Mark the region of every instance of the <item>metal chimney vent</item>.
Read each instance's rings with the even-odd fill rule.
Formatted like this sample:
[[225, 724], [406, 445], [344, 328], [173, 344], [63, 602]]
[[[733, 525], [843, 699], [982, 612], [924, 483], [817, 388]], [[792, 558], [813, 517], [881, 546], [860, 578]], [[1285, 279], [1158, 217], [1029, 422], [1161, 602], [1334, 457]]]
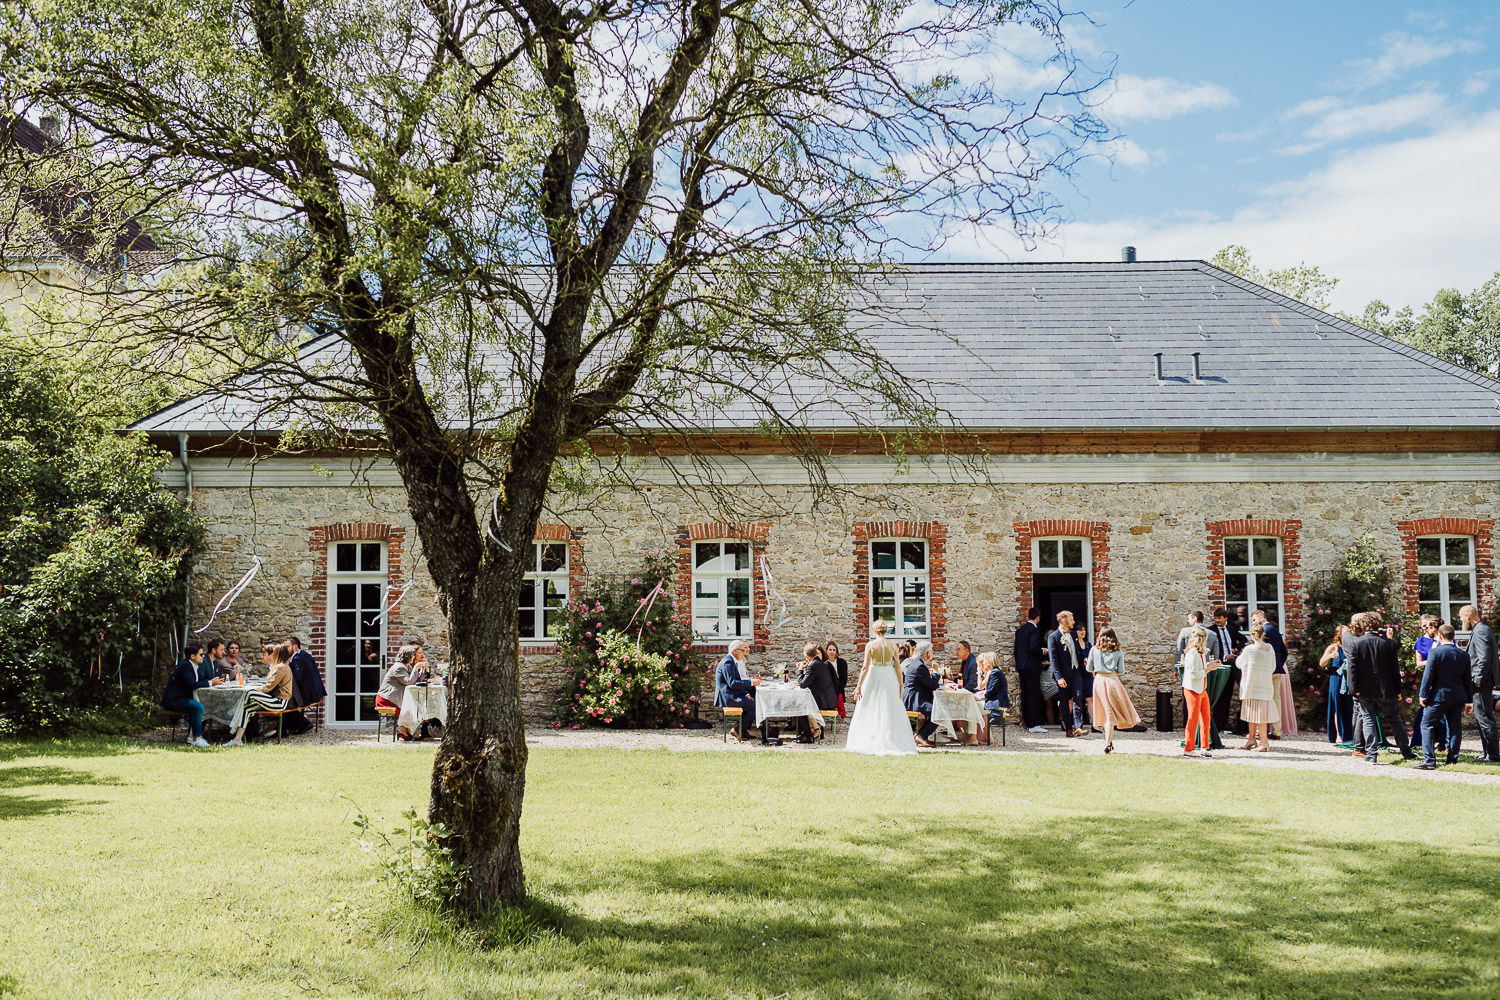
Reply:
[[1137, 252], [1135, 246], [1124, 246], [1121, 252], [1121, 261], [1128, 263], [1136, 262], [1137, 258]]

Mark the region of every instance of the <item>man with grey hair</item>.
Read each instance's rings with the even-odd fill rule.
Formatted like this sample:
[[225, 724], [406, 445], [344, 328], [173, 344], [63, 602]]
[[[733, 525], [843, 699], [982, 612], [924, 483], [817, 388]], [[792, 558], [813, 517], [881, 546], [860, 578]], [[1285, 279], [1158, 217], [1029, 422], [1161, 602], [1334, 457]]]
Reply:
[[931, 670], [927, 662], [933, 649], [930, 641], [919, 641], [912, 656], [902, 664], [903, 684], [903, 701], [908, 712], [918, 712], [921, 716], [921, 723], [916, 735], [916, 743], [921, 746], [932, 747], [931, 738], [937, 727], [931, 720], [933, 705], [933, 696], [939, 685], [939, 679]]
[[1475, 606], [1466, 604], [1459, 610], [1464, 629], [1470, 633], [1467, 647], [1474, 690], [1472, 701], [1473, 713], [1479, 732], [1482, 751], [1481, 762], [1500, 763], [1500, 736], [1494, 714], [1493, 692], [1497, 678], [1497, 650], [1493, 631], [1481, 618]]
[[746, 667], [750, 645], [745, 640], [734, 640], [716, 670], [716, 682], [715, 705], [722, 708], [738, 708], [742, 710], [735, 733], [736, 739], [743, 741], [749, 738], [749, 729], [753, 727], [755, 711], [754, 689], [760, 682], [760, 678], [751, 678]]

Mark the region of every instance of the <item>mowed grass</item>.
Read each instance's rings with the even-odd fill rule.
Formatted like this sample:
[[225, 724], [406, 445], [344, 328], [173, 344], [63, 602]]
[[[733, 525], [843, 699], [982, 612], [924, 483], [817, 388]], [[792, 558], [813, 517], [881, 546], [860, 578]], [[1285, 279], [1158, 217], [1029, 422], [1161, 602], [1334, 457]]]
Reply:
[[557, 924], [519, 945], [482, 946], [405, 904], [354, 840], [348, 796], [390, 826], [404, 808], [425, 802], [431, 754], [412, 750], [289, 746], [203, 753], [115, 741], [0, 745], [0, 995], [29, 998], [448, 997], [973, 998], [1028, 997], [1494, 997], [1500, 994], [1500, 788], [1154, 758], [966, 753], [883, 761], [830, 752], [681, 753], [590, 750], [536, 750], [530, 761], [524, 840], [530, 886]]

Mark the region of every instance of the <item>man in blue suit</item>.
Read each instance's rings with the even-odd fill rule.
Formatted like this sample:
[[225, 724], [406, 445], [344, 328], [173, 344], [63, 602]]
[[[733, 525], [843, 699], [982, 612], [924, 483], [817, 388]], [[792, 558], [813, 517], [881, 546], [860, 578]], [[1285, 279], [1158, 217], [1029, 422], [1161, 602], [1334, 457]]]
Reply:
[[716, 683], [715, 706], [739, 708], [743, 710], [735, 734], [737, 739], [743, 741], [749, 738], [749, 729], [753, 727], [755, 714], [754, 687], [760, 683], [759, 678], [750, 678], [745, 663], [748, 657], [749, 644], [743, 640], [735, 640], [730, 644], [729, 651], [718, 665], [716, 672]]
[[1419, 700], [1423, 709], [1421, 734], [1424, 757], [1419, 769], [1434, 770], [1437, 766], [1435, 749], [1438, 731], [1446, 731], [1448, 740], [1446, 763], [1456, 763], [1462, 735], [1462, 716], [1465, 709], [1472, 711], [1474, 688], [1469, 654], [1457, 647], [1454, 641], [1455, 631], [1452, 625], [1445, 623], [1438, 628], [1437, 644], [1430, 648], [1419, 690]]
[[1074, 617], [1070, 611], [1062, 611], [1057, 614], [1058, 628], [1047, 635], [1047, 647], [1053, 676], [1062, 690], [1062, 695], [1072, 700], [1072, 728], [1067, 731], [1070, 737], [1083, 737], [1088, 726], [1086, 711], [1086, 692], [1080, 677], [1084, 667], [1083, 659], [1074, 635]]
[[939, 680], [929, 667], [925, 659], [932, 653], [932, 644], [926, 641], [918, 642], [914, 656], [903, 662], [903, 701], [907, 711], [920, 713], [923, 721], [917, 731], [915, 741], [920, 746], [932, 747], [931, 738], [937, 727], [931, 720], [933, 704], [933, 693], [939, 688]]

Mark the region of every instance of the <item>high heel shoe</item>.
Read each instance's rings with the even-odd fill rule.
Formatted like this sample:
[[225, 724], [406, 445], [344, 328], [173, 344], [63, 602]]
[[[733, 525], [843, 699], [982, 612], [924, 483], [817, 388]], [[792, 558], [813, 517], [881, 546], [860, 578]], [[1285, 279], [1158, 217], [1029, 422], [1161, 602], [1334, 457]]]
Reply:
[[1113, 745], [1111, 741], [1105, 745], [1104, 752], [1107, 754], [1112, 753], [1113, 749]]

